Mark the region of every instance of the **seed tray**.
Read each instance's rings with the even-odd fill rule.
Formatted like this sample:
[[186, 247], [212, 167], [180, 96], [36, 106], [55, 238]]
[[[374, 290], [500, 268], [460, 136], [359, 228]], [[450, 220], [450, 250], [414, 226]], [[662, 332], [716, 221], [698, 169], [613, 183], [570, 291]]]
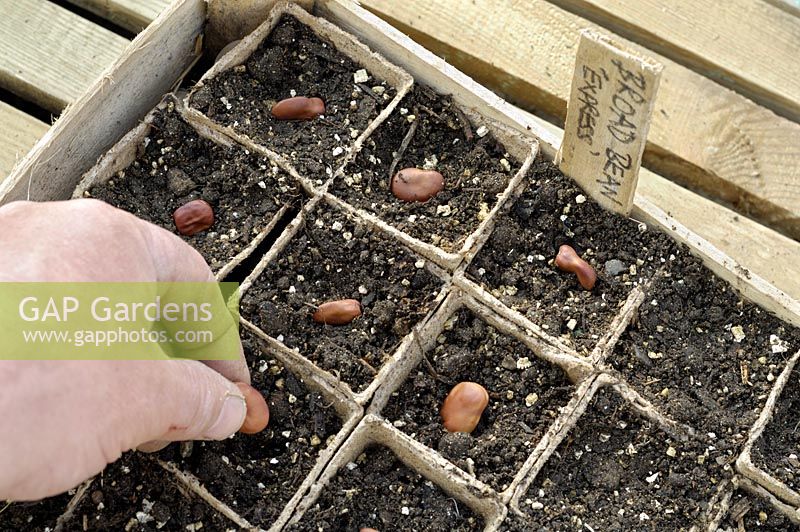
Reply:
[[[238, 145], [268, 160], [297, 181], [310, 198], [298, 212], [288, 211], [278, 226], [283, 229], [274, 244], [268, 238], [244, 251], [239, 264], [258, 263], [241, 286], [246, 299], [260, 280], [270, 278], [282, 256], [316, 230], [317, 216], [343, 219], [370, 232], [373, 238], [394, 243], [397, 251], [414, 256], [440, 287], [429, 309], [405, 331], [367, 386], [360, 390], [313, 364], [303, 349], [297, 351], [243, 319], [243, 325], [263, 343], [264, 357], [271, 357], [335, 404], [344, 426], [329, 443], [271, 528], [303, 527], [303, 516], [328, 500], [323, 493], [335, 478], [370, 447], [389, 449], [410, 473], [389, 470], [388, 475], [421, 475], [453, 498], [456, 507], [468, 507], [486, 530], [513, 529], [531, 521], [525, 507], [530, 489], [537, 489], [543, 472], [566, 472], [569, 455], [561, 451], [574, 435], [591, 433], [589, 423], [598, 416], [589, 407], [597, 395], [611, 395], [626, 416], [660, 438], [690, 449], [707, 449], [720, 479], [686, 506], [686, 527], [715, 529], [723, 520], [739, 487], [756, 494], [792, 519], [796, 510], [775, 485], [749, 481], [738, 441], [725, 433], [713, 439], [692, 419], [682, 419], [615, 362], [627, 346], [660, 282], [697, 262], [683, 263], [687, 248], [673, 245], [678, 262], [661, 256], [637, 266], [637, 273], [614, 275], [627, 289], [617, 296], [594, 328], [580, 323], [573, 329], [549, 323], [549, 316], [529, 312], [505, 298], [509, 293], [482, 282], [470, 269], [496, 247], [495, 231], [519, 214], [514, 205], [527, 200], [542, 185], [541, 174], [559, 177], [544, 163], [555, 154], [551, 137], [493, 95], [355, 5], [337, 0], [321, 0], [313, 4], [314, 13], [329, 21], [324, 23], [282, 3], [263, 26], [222, 57], [204, 78], [204, 83], [246, 61], [287, 12], [308, 26], [332, 33], [318, 32], [372, 75], [386, 80], [396, 74], [396, 95], [320, 175], [312, 164], [224, 124], [218, 124], [192, 107], [176, 107], [200, 134]], [[560, 367], [570, 382], [571, 395], [554, 410], [555, 418], [527, 441], [530, 452], [509, 481], [482, 483], [466, 461], [450, 460], [383, 418], [395, 394], [420, 372], [452, 318], [466, 311], [502, 336], [520, 342], [512, 348], [537, 367]], [[359, 163], [359, 154], [377, 149], [382, 127], [400, 108], [414, 81], [449, 96], [475, 132], [483, 126], [506, 147], [514, 174], [477, 228], [464, 231], [462, 247], [434, 243], [378, 210], [373, 210], [337, 189]], [[53, 138], [38, 149], [3, 186], [4, 200], [22, 196], [51, 198], [68, 196], [77, 180], [74, 176], [54, 181], [23, 178], [61, 163], [66, 170], [75, 169], [107, 150], [88, 119], [77, 132], [72, 124], [92, 111], [104, 116], [101, 104], [119, 96], [124, 84], [101, 85], [54, 129]], [[769, 318], [774, 328], [800, 323], [799, 304], [742, 268], [645, 201], [632, 213], [644, 235], [665, 232], [690, 249], [705, 265], [743, 295], [787, 322]], [[132, 67], [184, 60], [204, 24], [205, 3], [197, 0], [178, 0], [154, 27], [146, 31], [114, 72], [124, 78]], [[173, 479], [241, 529], [255, 527], [246, 508], [233, 508], [211, 482], [203, 483], [173, 458], [160, 463], [168, 479]], [[747, 439], [752, 445], [776, 404], [783, 372]], [[145, 78], [153, 106], [182, 71], [171, 64], [163, 67], [173, 73], [167, 85]], [[586, 256], [604, 270], [602, 241], [592, 241], [593, 233], [563, 233], [565, 239], [587, 238], [595, 255]], [[554, 269], [542, 278], [568, 284], [574, 301], [586, 301], [573, 278]], [[140, 105], [123, 110], [125, 130], [106, 120], [117, 139], [133, 126]], [[92, 172], [112, 175], [114, 156], [106, 156]], [[353, 33], [384, 56], [378, 56], [333, 26]], [[570, 210], [594, 205], [569, 194]], [[173, 46], [175, 56], [149, 55], [161, 46]], [[590, 514], [604, 512], [601, 501], [586, 501]], [[80, 157], [67, 157], [81, 139], [87, 139]], [[788, 334], [780, 337], [790, 354], [798, 349]], [[563, 203], [550, 215], [570, 217]], [[783, 371], [784, 356], [768, 361]], [[87, 497], [85, 490], [73, 499], [73, 508]], [[749, 305], [734, 298], [722, 307]], [[64, 515], [61, 522], [76, 525], [75, 516]], [[552, 238], [550, 251], [560, 241]], [[409, 517], [419, 509], [409, 507]], [[342, 352], [353, 354], [349, 345]]]

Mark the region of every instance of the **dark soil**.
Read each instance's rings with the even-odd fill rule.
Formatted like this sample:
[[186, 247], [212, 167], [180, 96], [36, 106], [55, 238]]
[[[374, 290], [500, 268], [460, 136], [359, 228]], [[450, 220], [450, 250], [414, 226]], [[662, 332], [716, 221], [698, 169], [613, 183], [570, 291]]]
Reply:
[[[568, 402], [573, 389], [561, 369], [540, 360], [519, 342], [499, 332], [463, 308], [448, 321], [436, 347], [426, 355], [441, 380], [434, 379], [423, 361], [391, 399], [382, 412], [383, 416], [397, 427], [430, 447], [435, 448], [465, 471], [473, 470], [476, 477], [501, 492], [508, 486], [562, 407]], [[460, 433], [450, 434], [444, 429], [439, 412], [443, 401], [454, 385], [463, 381], [477, 382], [486, 388], [490, 395], [490, 402], [473, 434]]]
[[[434, 244], [449, 252], [457, 252], [497, 202], [497, 195], [502, 194], [520, 165], [506, 153], [504, 148], [490, 133], [480, 137], [475, 133], [476, 129], [448, 97], [438, 95], [426, 87], [417, 87], [400, 104], [390, 117], [367, 141], [356, 158], [334, 184], [331, 191], [353, 205], [375, 213], [394, 226], [423, 241]], [[439, 194], [425, 203], [400, 201], [391, 192], [389, 171], [410, 127], [416, 127], [411, 142], [399, 158], [393, 173], [408, 167], [434, 169], [443, 174], [445, 187]]]
[[249, 244], [258, 233], [265, 229], [279, 209], [288, 204], [298, 207], [303, 197], [300, 188], [288, 174], [273, 166], [266, 158], [250, 155], [242, 148], [220, 146], [200, 136], [178, 116], [170, 103], [165, 110], [156, 114], [150, 135], [140, 147], [140, 153], [135, 161], [106, 184], [92, 187], [91, 196], [105, 201], [178, 234], [173, 219], [173, 212], [183, 204], [198, 198], [205, 200], [213, 207], [216, 223], [209, 229], [184, 239], [201, 253], [214, 271], [218, 271]]
[[191, 455], [182, 458], [176, 445], [165, 451], [163, 458], [173, 460], [182, 468], [195, 474], [210, 492], [254, 525], [268, 528], [279, 515], [313, 467], [319, 454], [343, 426], [332, 406], [319, 393], [308, 391], [302, 380], [283, 368], [281, 364], [261, 353], [251, 335], [243, 334], [243, 342], [252, 377], [252, 385], [268, 398], [270, 410], [270, 423], [266, 430], [256, 435], [238, 435], [234, 438], [220, 442], [194, 442]]
[[[708, 437], [718, 449], [732, 449], [744, 442], [750, 427], [760, 413], [774, 380], [782, 369], [788, 356], [800, 349], [800, 331], [792, 328], [753, 304], [742, 301], [729, 285], [716, 277], [686, 251], [680, 251], [670, 265], [670, 273], [656, 282], [639, 311], [637, 320], [622, 337], [609, 361], [640, 392], [674, 419], [689, 424]], [[778, 350], [785, 348], [787, 352], [773, 353], [771, 334], [780, 339]], [[733, 336], [740, 326], [745, 337], [739, 341]]]
[[[354, 73], [363, 67], [349, 59], [292, 17], [285, 16], [257, 50], [243, 64], [222, 73], [210, 80], [191, 97], [191, 104], [216, 122], [233, 128], [286, 157], [301, 174], [316, 180], [325, 180], [340, 165], [356, 138], [395, 96], [395, 89], [371, 75], [366, 84], [355, 85]], [[273, 103], [296, 95], [321, 98], [327, 104], [324, 117], [308, 121], [278, 121], [271, 116]]]
[[16, 532], [21, 530], [42, 532], [47, 529], [52, 530], [57, 520], [65, 510], [67, 505], [72, 498], [72, 494], [64, 494], [34, 502], [12, 502], [0, 501], [0, 532]]
[[483, 526], [481, 519], [473, 514], [469, 508], [449, 496], [423, 477], [409, 469], [386, 448], [374, 447], [369, 449], [353, 463], [341, 469], [336, 477], [325, 487], [316, 503], [303, 517], [300, 523], [287, 528], [288, 531], [357, 531], [363, 527], [370, 527], [382, 531], [406, 530], [437, 531], [463, 531], [482, 530]]
[[730, 510], [718, 528], [718, 532], [738, 532], [742, 529], [748, 531], [781, 532], [791, 530], [796, 530], [796, 526], [783, 514], [770, 505], [767, 500], [737, 490], [732, 498]]
[[[583, 353], [588, 353], [603, 334], [634, 286], [650, 279], [678, 247], [667, 236], [651, 230], [642, 230], [637, 222], [617, 216], [601, 208], [549, 162], [541, 162], [535, 165], [526, 190], [505, 216], [500, 217], [492, 236], [470, 266], [468, 275], [509, 306], [519, 311], [554, 336], [560, 336]], [[570, 244], [596, 271], [598, 280], [592, 292], [585, 290], [579, 285], [575, 275], [560, 271], [553, 263], [560, 245]], [[606, 272], [606, 262], [621, 261], [623, 270], [612, 276]], [[568, 326], [574, 318], [574, 331]]]
[[[428, 314], [442, 285], [440, 280], [424, 268], [422, 260], [403, 247], [335, 209], [325, 207], [309, 215], [306, 223], [274, 263], [269, 266], [242, 298], [242, 315], [291, 348], [296, 348], [320, 367], [335, 374], [357, 392], [366, 388], [382, 365], [412, 328]], [[315, 307], [325, 302], [348, 298], [358, 299], [364, 308], [362, 316], [345, 326], [325, 326], [310, 319]]]
[[728, 462], [734, 459], [712, 447], [692, 441], [684, 443], [677, 442], [651, 422], [634, 415], [611, 388], [598, 391], [585, 413], [539, 474], [519, 506], [529, 516], [530, 522], [519, 530], [687, 530], [704, 517], [708, 502], [716, 490], [716, 484], [729, 476], [732, 466], [722, 467], [717, 461]]
[[205, 530], [224, 530], [235, 528], [234, 524], [176, 482], [173, 476], [149, 458], [136, 453], [126, 453], [120, 460], [109, 466], [100, 477], [96, 478], [89, 491], [75, 512], [66, 529], [72, 531], [92, 530], [145, 531], [162, 530], [166, 531]]
[[800, 370], [795, 366], [777, 404], [772, 418], [761, 437], [752, 448], [752, 459], [755, 465], [765, 470], [794, 490], [800, 492], [800, 460], [798, 456], [800, 452]]

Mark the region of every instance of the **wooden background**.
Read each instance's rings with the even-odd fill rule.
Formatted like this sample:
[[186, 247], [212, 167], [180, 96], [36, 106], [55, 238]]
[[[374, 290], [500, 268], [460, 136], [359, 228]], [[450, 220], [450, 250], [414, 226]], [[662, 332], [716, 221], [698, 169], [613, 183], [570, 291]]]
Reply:
[[[724, 3], [683, 0], [364, 0], [359, 3], [515, 104], [562, 127], [580, 29], [595, 28], [660, 61], [665, 67], [656, 103], [638, 191], [746, 267], [800, 301], [800, 83], [800, 11], [792, 0], [730, 0]], [[8, 174], [13, 166], [47, 130], [51, 121], [82, 93], [119, 56], [132, 38], [167, 6], [168, 0], [0, 0], [0, 180]]]

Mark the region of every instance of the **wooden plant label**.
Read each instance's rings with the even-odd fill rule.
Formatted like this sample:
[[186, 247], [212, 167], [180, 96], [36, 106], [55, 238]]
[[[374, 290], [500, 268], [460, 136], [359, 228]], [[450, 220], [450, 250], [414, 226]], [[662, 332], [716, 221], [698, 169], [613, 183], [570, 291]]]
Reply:
[[621, 49], [607, 38], [589, 30], [582, 30], [568, 105], [564, 137], [556, 161], [562, 171], [571, 177], [605, 208], [627, 215], [631, 210], [652, 111], [663, 65]]

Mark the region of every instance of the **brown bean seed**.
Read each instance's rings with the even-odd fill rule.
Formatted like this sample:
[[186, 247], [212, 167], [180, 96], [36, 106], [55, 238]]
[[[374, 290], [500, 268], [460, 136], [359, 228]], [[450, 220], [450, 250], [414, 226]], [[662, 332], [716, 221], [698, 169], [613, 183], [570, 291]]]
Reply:
[[243, 383], [235, 383], [245, 398], [246, 408], [247, 409], [245, 419], [239, 431], [245, 434], [255, 434], [265, 429], [269, 422], [269, 409], [265, 399], [261, 393], [250, 385]]
[[214, 222], [214, 213], [212, 207], [204, 200], [199, 199], [188, 202], [174, 211], [173, 218], [177, 230], [183, 235], [190, 236], [205, 230], [212, 226]]
[[297, 96], [282, 100], [273, 105], [271, 111], [273, 117], [279, 120], [308, 120], [316, 118], [325, 113], [325, 105], [322, 99], [315, 97], [309, 98], [301, 96]]
[[323, 323], [329, 325], [344, 325], [348, 324], [361, 315], [362, 309], [360, 302], [353, 299], [343, 299], [324, 303], [318, 307], [312, 316], [313, 320], [319, 323]]
[[484, 410], [488, 404], [489, 396], [485, 388], [475, 382], [462, 382], [455, 385], [445, 399], [440, 413], [445, 427], [449, 432], [472, 432], [476, 427]]
[[427, 201], [439, 193], [444, 188], [444, 179], [441, 173], [433, 170], [426, 170], [415, 168], [406, 168], [397, 172], [393, 177], [391, 181], [391, 191], [398, 199], [410, 202], [414, 201], [423, 202]]
[[574, 273], [582, 287], [587, 290], [592, 290], [595, 285], [597, 277], [594, 269], [587, 262], [577, 255], [576, 251], [570, 246], [565, 244], [561, 246], [555, 260], [556, 266], [563, 271]]

